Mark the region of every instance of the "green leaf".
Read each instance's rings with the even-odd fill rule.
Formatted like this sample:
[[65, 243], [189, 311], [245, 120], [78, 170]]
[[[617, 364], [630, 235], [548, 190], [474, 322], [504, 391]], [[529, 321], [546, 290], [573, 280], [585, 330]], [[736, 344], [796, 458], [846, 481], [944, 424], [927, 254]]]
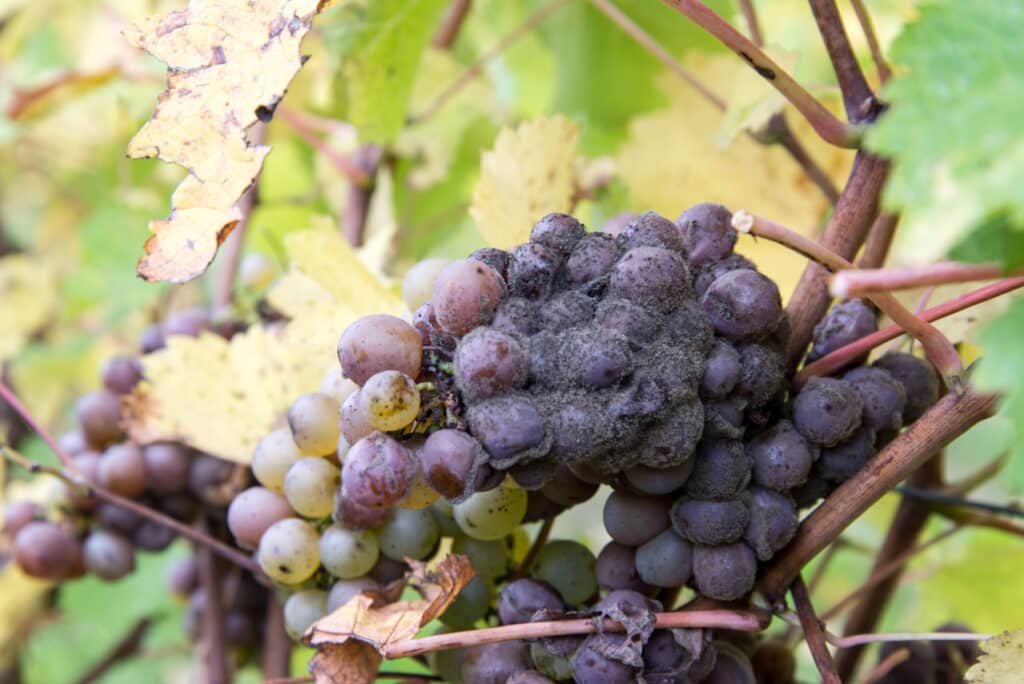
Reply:
[[953, 247], [949, 255], [957, 260], [976, 262], [1000, 262], [1006, 270], [1017, 270], [1024, 266], [1024, 230], [1022, 224], [1015, 224], [1011, 215], [1005, 211], [991, 216], [982, 221], [977, 228]]
[[1013, 423], [1019, 436], [1014, 442], [1012, 459], [1024, 458], [1024, 440], [1019, 439], [1024, 421], [1024, 387], [1020, 384], [1024, 374], [1024, 346], [1020, 343], [1024, 335], [1024, 300], [1019, 299], [1013, 303], [1005, 313], [988, 323], [979, 335], [979, 341], [984, 353], [974, 378], [976, 384], [981, 390], [1001, 391], [1003, 395], [1001, 410]]
[[368, 6], [365, 21], [342, 70], [348, 80], [349, 118], [359, 131], [361, 140], [384, 143], [390, 142], [402, 128], [417, 69], [422, 55], [447, 4], [446, 0], [373, 0]]
[[[895, 160], [884, 200], [889, 206], [903, 210], [904, 216], [894, 249], [901, 261], [921, 263], [936, 260], [956, 244], [971, 239], [972, 232], [992, 216], [1001, 216], [1004, 232], [1012, 227], [1024, 230], [1024, 197], [1019, 188], [1024, 165], [1024, 44], [1020, 39], [1019, 27], [1024, 24], [1024, 0], [1010, 0], [998, 3], [937, 0], [921, 7], [919, 20], [907, 25], [892, 47], [892, 60], [906, 71], [892, 81], [883, 96], [893, 106], [867, 134], [870, 148]], [[1020, 252], [1011, 258], [1022, 259]]]
[[[556, 58], [556, 91], [553, 109], [583, 121], [581, 146], [584, 153], [593, 156], [612, 152], [627, 135], [626, 125], [636, 114], [653, 110], [666, 105], [668, 100], [655, 84], [655, 77], [666, 69], [660, 62], [589, 2], [575, 2], [560, 9], [542, 24], [546, 42]], [[722, 49], [717, 42], [691, 21], [660, 3], [647, 0], [620, 0], [615, 4], [671, 53], [677, 56], [692, 48], [707, 51]], [[727, 2], [708, 3], [718, 12], [729, 6]]]

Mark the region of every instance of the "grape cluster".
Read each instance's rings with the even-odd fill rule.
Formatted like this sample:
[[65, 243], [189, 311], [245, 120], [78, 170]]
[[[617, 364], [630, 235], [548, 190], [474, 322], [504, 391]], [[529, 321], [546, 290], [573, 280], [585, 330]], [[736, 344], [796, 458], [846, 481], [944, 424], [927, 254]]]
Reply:
[[[616, 682], [753, 681], [758, 649], [707, 631], [639, 629], [639, 621], [661, 607], [651, 596], [673, 596], [684, 587], [721, 602], [741, 599], [752, 590], [759, 566], [785, 546], [796, 532], [800, 512], [857, 472], [874, 453], [936, 400], [941, 386], [932, 367], [910, 354], [892, 353], [833, 378], [816, 378], [793, 392], [783, 360], [789, 325], [776, 285], [733, 249], [737, 239], [727, 208], [703, 203], [687, 210], [674, 222], [653, 213], [629, 216], [593, 233], [568, 214], [550, 214], [537, 222], [527, 243], [507, 251], [486, 247], [458, 261], [430, 260], [411, 268], [402, 286], [411, 319], [379, 314], [358, 319], [341, 334], [338, 347], [339, 366], [325, 376], [318, 392], [299, 397], [288, 412], [288, 424], [266, 435], [254, 453], [251, 468], [260, 485], [237, 496], [227, 518], [238, 544], [254, 549], [265, 573], [291, 592], [284, 610], [293, 636], [362, 591], [381, 599], [387, 583], [404, 575], [407, 558], [427, 559], [449, 538], [452, 552], [468, 555], [477, 574], [440, 619], [447, 630], [468, 629], [485, 619], [505, 624], [599, 613], [626, 624], [628, 633], [505, 643], [434, 656], [434, 666], [452, 682], [538, 681]], [[546, 519], [589, 499], [605, 484], [612, 486], [602, 516], [610, 541], [597, 555], [573, 539], [550, 539], [524, 567], [520, 524]], [[854, 300], [835, 306], [816, 329], [811, 357], [819, 357], [876, 329], [876, 314], [866, 303]]]
[[[102, 387], [79, 397], [74, 410], [78, 428], [62, 436], [60, 444], [84, 479], [190, 525], [201, 520], [213, 536], [230, 541], [226, 522], [228, 505], [249, 481], [248, 469], [172, 441], [140, 445], [128, 438], [123, 427], [122, 398], [133, 391], [144, 376], [139, 356], [123, 355], [108, 359], [101, 371]], [[167, 549], [177, 536], [172, 530], [129, 509], [99, 499], [77, 488], [68, 487], [60, 503], [51, 510], [31, 501], [13, 501], [6, 509], [4, 532], [13, 542], [13, 556], [22, 570], [30, 576], [56, 582], [71, 580], [90, 573], [105, 581], [115, 581], [135, 571], [136, 551], [157, 552]], [[258, 646], [269, 593], [265, 588], [223, 567], [216, 573], [224, 578], [224, 629], [228, 644], [241, 649]], [[197, 336], [205, 331], [229, 337], [243, 328], [234, 322], [216, 324], [205, 310], [191, 309], [175, 313], [145, 331], [139, 344], [143, 352], [159, 351], [170, 336]], [[190, 556], [173, 568], [167, 580], [173, 593], [188, 600], [184, 629], [189, 636], [198, 639], [204, 598], [197, 579], [196, 559]]]

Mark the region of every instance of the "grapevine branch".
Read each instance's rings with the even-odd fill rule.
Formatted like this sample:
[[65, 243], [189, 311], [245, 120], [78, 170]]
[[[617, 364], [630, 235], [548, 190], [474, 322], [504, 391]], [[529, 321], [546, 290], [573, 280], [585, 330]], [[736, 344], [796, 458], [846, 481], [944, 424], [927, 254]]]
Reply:
[[528, 576], [533, 565], [537, 557], [549, 539], [555, 520], [556, 516], [550, 516], [544, 520], [536, 536], [527, 552], [516, 571], [514, 577], [519, 578]]
[[[795, 376], [793, 383], [795, 387], [800, 387], [811, 377], [819, 375], [827, 375], [844, 366], [854, 359], [876, 347], [903, 334], [904, 330], [898, 325], [893, 324], [834, 351], [806, 366]], [[957, 313], [965, 309], [1015, 290], [1024, 287], [1024, 275], [1005, 279], [959, 296], [922, 312], [917, 316], [924, 321], [935, 321]]]
[[881, 83], [886, 83], [891, 76], [891, 71], [884, 57], [870, 16], [862, 0], [850, 0], [867, 42]]
[[[200, 585], [204, 595], [202, 618], [202, 631], [203, 659], [208, 684], [228, 684], [230, 677], [228, 669], [226, 644], [225, 644], [223, 608], [221, 602], [221, 583], [213, 554], [208, 548], [202, 547], [197, 550]], [[196, 526], [205, 532], [205, 525], [201, 520]]]
[[[821, 239], [821, 244], [845, 259], [852, 259], [864, 241], [876, 216], [879, 196], [889, 170], [888, 162], [859, 151], [855, 157], [850, 175], [829, 219]], [[812, 335], [813, 329], [828, 308], [830, 299], [827, 288], [827, 270], [813, 261], [807, 265], [790, 299], [787, 309], [791, 330], [787, 351], [787, 360], [789, 368], [795, 368], [802, 357]]]
[[827, 647], [822, 623], [815, 614], [806, 585], [799, 575], [791, 585], [790, 590], [808, 646], [824, 684], [841, 684]]
[[977, 393], [969, 388], [964, 394], [948, 393], [905, 431], [871, 459], [858, 473], [844, 483], [804, 520], [794, 540], [764, 569], [759, 585], [761, 592], [773, 603], [778, 602], [805, 564], [832, 542], [854, 520], [890, 489], [906, 477], [933, 454], [978, 422], [993, 415], [997, 396]]
[[432, 45], [436, 48], [447, 50], [453, 45], [471, 7], [472, 0], [453, 0], [447, 11], [443, 20], [432, 40]]
[[749, 31], [751, 40], [758, 46], [763, 46], [764, 42], [763, 35], [760, 28], [757, 16], [752, 0], [740, 0], [740, 4], [744, 19]]
[[516, 28], [499, 41], [491, 50], [482, 55], [471, 65], [453, 82], [436, 96], [434, 100], [418, 113], [412, 116], [407, 120], [407, 124], [411, 126], [421, 123], [433, 115], [439, 110], [455, 95], [479, 75], [485, 64], [506, 50], [527, 34], [546, 19], [558, 9], [567, 4], [569, 0], [551, 0], [528, 17]]
[[314, 127], [307, 117], [280, 104], [275, 110], [277, 115], [290, 127], [312, 148], [329, 161], [356, 186], [367, 187], [372, 184], [372, 177], [353, 160], [334, 149], [314, 132]]
[[56, 439], [49, 433], [5, 383], [0, 378], [0, 395], [22, 419], [47, 445], [56, 455], [65, 468], [78, 476], [82, 475], [74, 461], [59, 445]]
[[835, 0], [810, 0], [810, 5], [824, 43], [837, 77], [848, 119], [856, 123], [871, 122], [881, 109], [866, 80], [851, 46], [847, 35]]
[[281, 603], [274, 592], [269, 592], [264, 628], [262, 655], [262, 671], [264, 678], [285, 677], [290, 670], [292, 643], [286, 631]]
[[869, 231], [860, 257], [857, 263], [859, 268], [880, 268], [886, 259], [900, 218], [899, 213], [883, 212], [879, 213]]
[[996, 279], [1002, 275], [1002, 267], [998, 264], [969, 264], [954, 262], [942, 262], [919, 268], [865, 269], [851, 269], [837, 273], [831, 278], [830, 291], [834, 296], [843, 298], [856, 297], [875, 292], [899, 290], [920, 287]]
[[[590, 0], [595, 6], [641, 46], [662, 62], [668, 68], [679, 76], [718, 110], [724, 112], [729, 104], [677, 60], [659, 43], [609, 0]], [[838, 193], [827, 174], [813, 159], [791, 130], [785, 117], [781, 111], [772, 117], [766, 127], [764, 139], [750, 135], [752, 139], [762, 144], [777, 143], [783, 147], [828, 200], [834, 204], [838, 197]]]
[[[386, 658], [393, 659], [423, 654], [430, 652], [513, 640], [622, 631], [624, 626], [608, 619], [602, 623], [590, 618], [564, 620], [544, 621], [507, 625], [489, 628], [439, 634], [397, 642], [383, 647], [382, 652]], [[716, 628], [743, 631], [762, 631], [770, 620], [770, 615], [764, 611], [742, 610], [683, 610], [683, 611], [656, 613], [656, 628]]]
[[139, 619], [125, 635], [117, 641], [114, 645], [102, 658], [77, 680], [75, 684], [93, 684], [101, 680], [111, 669], [122, 661], [138, 654], [141, 648], [142, 644], [152, 625], [154, 620], [152, 616], [146, 616]]
[[880, 680], [897, 666], [908, 660], [910, 655], [909, 649], [901, 648], [894, 651], [888, 655], [873, 668], [862, 680], [863, 684], [874, 684]]
[[841, 121], [760, 48], [699, 0], [662, 0], [663, 3], [679, 12], [701, 27], [741, 57], [787, 99], [801, 113], [824, 140], [839, 147], [856, 148], [859, 142], [859, 133], [856, 128]]
[[[930, 323], [919, 318], [903, 306], [894, 296], [887, 292], [877, 292], [868, 295], [869, 299], [906, 331], [921, 342], [929, 360], [947, 380], [952, 380], [953, 386], [957, 386], [963, 366], [959, 354], [948, 339]], [[818, 243], [779, 224], [741, 210], [733, 215], [733, 226], [739, 231], [766, 238], [784, 245], [818, 262], [833, 272], [853, 267], [848, 261]]]

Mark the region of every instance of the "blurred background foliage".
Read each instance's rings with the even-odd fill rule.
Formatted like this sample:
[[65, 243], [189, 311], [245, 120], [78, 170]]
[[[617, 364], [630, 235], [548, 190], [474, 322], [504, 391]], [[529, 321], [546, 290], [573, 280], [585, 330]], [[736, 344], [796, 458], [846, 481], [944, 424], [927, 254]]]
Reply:
[[[656, 210], [672, 217], [694, 202], [709, 201], [750, 209], [813, 235], [828, 217], [829, 203], [782, 148], [760, 144], [746, 134], [784, 110], [798, 138], [835, 184], [842, 186], [853, 153], [829, 147], [739, 60], [698, 28], [654, 0], [618, 0], [614, 3], [721, 97], [725, 111], [712, 105], [587, 1], [477, 0], [450, 49], [430, 45], [448, 5], [444, 0], [352, 0], [321, 14], [303, 47], [311, 56], [263, 133], [272, 149], [259, 180], [259, 195], [245, 237], [245, 253], [263, 253], [285, 270], [284, 237], [325, 215], [342, 226], [353, 188], [333, 159], [375, 142], [383, 151], [358, 255], [392, 288], [411, 263], [430, 256], [456, 257], [485, 244], [469, 213], [483, 152], [492, 147], [500, 129], [545, 114], [560, 113], [581, 125], [578, 215], [593, 228], [622, 211]], [[183, 6], [181, 0], [0, 0], [0, 361], [4, 374], [43, 423], [58, 431], [68, 424], [72, 399], [97, 384], [99, 362], [116, 352], [134, 350], [140, 330], [170, 311], [210, 300], [223, 257], [200, 279], [183, 286], [144, 283], [134, 274], [149, 219], [166, 215], [170, 194], [184, 172], [156, 161], [129, 161], [123, 152], [165, 86], [164, 66], [128, 45], [119, 34], [127, 22]], [[180, 626], [183, 609], [163, 589], [162, 572], [181, 547], [143, 559], [132, 579], [108, 586], [94, 579], [70, 583], [51, 596], [5, 567], [0, 583], [0, 669], [19, 667], [25, 684], [73, 682], [143, 615], [157, 620], [139, 655], [113, 670], [102, 682], [187, 682], [194, 674], [193, 657]], [[983, 632], [1021, 626], [1019, 585], [1024, 563], [1019, 539], [990, 531], [964, 531], [920, 556], [912, 564], [882, 630], [925, 631], [956, 618]], [[838, 89], [806, 3], [801, 0], [756, 2], [769, 50], [818, 96], [838, 111]], [[819, 607], [828, 607], [863, 580], [899, 499], [890, 494], [853, 525], [814, 597]], [[1007, 449], [1013, 433], [1006, 419], [996, 418], [969, 432], [948, 450], [952, 478]], [[789, 294], [804, 260], [776, 246], [743, 238], [741, 248]], [[586, 540], [595, 550], [605, 541], [597, 498], [560, 518], [555, 536]], [[883, 47], [919, 12], [912, 0], [877, 0], [868, 3]], [[975, 497], [1002, 502], [1020, 495], [1024, 484], [1024, 460], [1017, 458]], [[518, 31], [518, 39], [483, 62], [479, 73], [433, 111], [438, 95]], [[708, 3], [737, 26], [744, 26], [738, 8], [729, 0]], [[969, 346], [978, 315], [948, 323]], [[253, 318], [259, 293], [238, 293], [239, 314]], [[867, 46], [851, 14], [846, 24], [857, 51], [867, 62]], [[45, 448], [31, 436], [20, 443], [24, 452], [48, 461]], [[12, 488], [44, 487], [9, 473]], [[548, 13], [534, 28], [520, 29], [537, 11]], [[296, 673], [304, 673], [305, 653], [296, 653]], [[817, 677], [805, 656], [802, 673], [809, 679]], [[254, 670], [239, 681], [259, 681]], [[310, 359], [319, 368], [333, 361]]]

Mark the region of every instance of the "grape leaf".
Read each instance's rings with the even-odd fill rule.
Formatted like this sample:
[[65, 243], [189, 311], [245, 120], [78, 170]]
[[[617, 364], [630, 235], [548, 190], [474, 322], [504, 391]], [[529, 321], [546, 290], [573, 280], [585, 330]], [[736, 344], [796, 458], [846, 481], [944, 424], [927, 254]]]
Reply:
[[270, 147], [250, 144], [245, 129], [269, 117], [303, 62], [298, 50], [314, 16], [329, 0], [191, 0], [188, 9], [146, 19], [124, 31], [128, 40], [168, 64], [168, 88], [160, 97], [153, 116], [129, 143], [128, 154], [134, 158], [156, 157], [188, 169], [189, 173], [171, 196], [172, 210], [169, 219], [150, 221], [151, 236], [136, 270], [146, 280], [181, 282], [197, 277], [210, 265], [218, 247], [241, 218], [236, 203], [259, 172]]
[[401, 301], [369, 272], [332, 226], [287, 234], [284, 242], [293, 267], [269, 294], [271, 305], [292, 319], [284, 327], [252, 327], [228, 341], [209, 333], [196, 338], [171, 337], [166, 348], [143, 357], [146, 379], [124, 402], [127, 427], [133, 438], [142, 443], [165, 440], [180, 440], [196, 448], [239, 463], [248, 463], [257, 441], [274, 427], [276, 421], [298, 395], [315, 390], [334, 356], [337, 341], [346, 326], [355, 318], [372, 312], [401, 312]]
[[569, 211], [575, 187], [575, 160], [579, 126], [560, 116], [537, 118], [514, 129], [503, 129], [495, 142], [493, 150], [484, 153], [481, 162], [481, 175], [474, 190], [470, 213], [480, 232], [492, 247], [506, 248], [525, 242], [534, 223], [546, 213]]
[[395, 137], [402, 127], [421, 57], [447, 4], [446, 0], [374, 0], [368, 4], [365, 22], [353, 40], [353, 45], [342, 69], [347, 79], [349, 106], [348, 118], [358, 129], [364, 141], [387, 143]]
[[308, 668], [317, 684], [373, 684], [376, 680], [382, 657], [371, 645], [355, 640], [348, 640], [341, 644], [322, 644], [309, 662]]
[[313, 624], [306, 636], [306, 643], [315, 646], [326, 644], [343, 644], [353, 638], [371, 646], [384, 656], [388, 657], [388, 646], [414, 637], [423, 626], [443, 613], [474, 575], [469, 558], [462, 555], [447, 555], [431, 569], [423, 562], [407, 559], [412, 569], [407, 580], [423, 597], [375, 606], [374, 597], [369, 594], [359, 594], [343, 606]]
[[[884, 198], [887, 205], [902, 210], [904, 215], [894, 246], [894, 258], [902, 262], [927, 263], [945, 254], [956, 243], [969, 240], [976, 227], [996, 213], [1005, 216], [1007, 228], [1024, 229], [1024, 203], [1018, 181], [1024, 169], [1024, 95], [1024, 49], [1017, 28], [1024, 23], [1024, 0], [994, 3], [935, 0], [920, 7], [918, 20], [907, 25], [892, 47], [892, 60], [904, 69], [888, 86], [883, 95], [893, 106], [866, 135], [870, 148], [895, 160]], [[983, 256], [987, 259], [1022, 258], [1020, 253], [1005, 255], [993, 249]]]
[[[1024, 394], [1020, 385], [1020, 378], [1024, 377], [1024, 347], [1021, 343], [1021, 332], [1024, 328], [1024, 300], [1018, 299], [1002, 315], [988, 323], [979, 333], [979, 342], [984, 351], [984, 355], [974, 376], [974, 381], [980, 389], [1003, 392], [1001, 410], [1013, 423], [1018, 435], [1024, 425]], [[1013, 458], [1024, 458], [1024, 440], [1015, 439]]]
[[1024, 667], [1024, 629], [1011, 632], [1006, 632], [981, 642], [984, 653], [975, 664], [971, 666], [965, 675], [966, 681], [976, 684], [1013, 684], [1020, 681], [1021, 672]]
[[56, 279], [51, 269], [39, 258], [15, 254], [0, 258], [0, 299], [3, 303], [0, 309], [0, 365], [20, 351], [33, 334], [46, 324], [57, 308], [58, 296]]

